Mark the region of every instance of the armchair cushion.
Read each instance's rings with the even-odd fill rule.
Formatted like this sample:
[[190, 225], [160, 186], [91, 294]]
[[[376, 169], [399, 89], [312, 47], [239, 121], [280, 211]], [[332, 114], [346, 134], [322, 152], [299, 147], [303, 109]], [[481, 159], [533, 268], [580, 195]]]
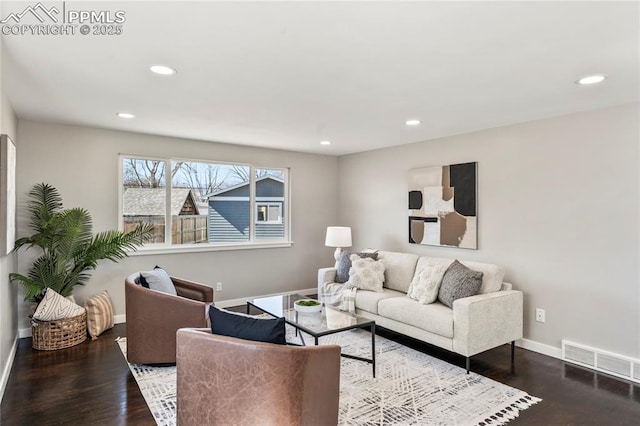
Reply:
[[177, 295], [175, 287], [170, 277], [166, 271], [157, 266], [151, 271], [144, 271], [140, 273], [140, 283], [143, 287], [162, 292], [174, 295]]
[[214, 306], [210, 306], [209, 313], [212, 333], [214, 334], [254, 341], [281, 344], [286, 344], [285, 333], [285, 322], [284, 318], [272, 319], [261, 319], [242, 315], [218, 309]]

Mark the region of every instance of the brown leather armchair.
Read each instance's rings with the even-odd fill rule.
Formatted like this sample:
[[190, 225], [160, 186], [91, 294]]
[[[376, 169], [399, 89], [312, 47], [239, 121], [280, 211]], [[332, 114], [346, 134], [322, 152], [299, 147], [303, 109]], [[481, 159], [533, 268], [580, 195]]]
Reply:
[[148, 289], [134, 282], [140, 273], [135, 273], [125, 279], [125, 293], [127, 325], [127, 359], [130, 363], [143, 364], [176, 363], [176, 333], [179, 328], [188, 327], [207, 327], [207, 306], [213, 302], [214, 293], [211, 287], [177, 278], [171, 277], [177, 292], [177, 296]]
[[180, 329], [177, 334], [177, 422], [178, 426], [203, 425], [246, 425], [250, 424], [273, 425], [334, 425], [338, 423], [340, 359], [340, 347], [335, 345], [300, 347], [250, 341], [211, 334], [211, 329]]

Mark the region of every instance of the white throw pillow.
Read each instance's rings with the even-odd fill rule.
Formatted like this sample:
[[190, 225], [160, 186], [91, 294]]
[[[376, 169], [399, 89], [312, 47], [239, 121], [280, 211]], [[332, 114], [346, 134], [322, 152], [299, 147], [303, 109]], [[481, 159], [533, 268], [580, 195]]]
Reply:
[[50, 288], [47, 288], [43, 299], [38, 305], [33, 317], [35, 319], [43, 321], [52, 321], [67, 318], [71, 318], [82, 314], [84, 308], [70, 301]]
[[150, 289], [174, 295], [178, 295], [177, 294], [175, 287], [169, 275], [164, 269], [157, 267], [151, 271], [144, 271], [139, 274], [144, 278]]
[[429, 304], [434, 302], [437, 298], [439, 290], [444, 274], [448, 267], [444, 265], [434, 265], [432, 266], [426, 266], [412, 283], [407, 296], [418, 301], [422, 304]]
[[385, 267], [382, 262], [374, 260], [371, 258], [362, 258], [356, 254], [351, 256], [352, 265], [349, 271], [349, 279], [345, 284], [345, 288], [357, 288], [362, 290], [366, 290], [379, 292], [383, 292], [384, 275]]

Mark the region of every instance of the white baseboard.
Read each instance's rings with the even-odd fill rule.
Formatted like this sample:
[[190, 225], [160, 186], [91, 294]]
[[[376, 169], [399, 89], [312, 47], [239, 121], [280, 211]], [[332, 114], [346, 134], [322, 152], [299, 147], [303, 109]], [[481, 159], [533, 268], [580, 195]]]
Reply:
[[[297, 290], [281, 293], [275, 293], [258, 296], [252, 296], [243, 298], [218, 301], [215, 302], [216, 306], [224, 308], [235, 306], [245, 305], [248, 299], [273, 296], [279, 294], [299, 294], [308, 295], [317, 293], [317, 288], [308, 288], [310, 289]], [[32, 336], [32, 330], [30, 326], [29, 328], [23, 328], [18, 330], [18, 338], [26, 338]], [[114, 315], [114, 324], [126, 323], [126, 314]]]
[[8, 355], [6, 364], [5, 364], [0, 381], [0, 403], [3, 397], [7, 382], [12, 368], [16, 353], [18, 341], [17, 335], [13, 343], [12, 347]]
[[531, 340], [523, 338], [516, 341], [516, 346], [535, 352], [555, 358], [562, 359], [562, 349], [558, 348]]

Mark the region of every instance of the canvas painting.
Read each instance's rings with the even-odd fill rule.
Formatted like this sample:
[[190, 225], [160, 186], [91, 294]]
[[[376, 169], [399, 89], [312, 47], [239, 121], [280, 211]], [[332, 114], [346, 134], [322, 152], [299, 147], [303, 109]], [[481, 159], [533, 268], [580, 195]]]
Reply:
[[409, 175], [409, 183], [408, 204], [409, 212], [408, 223], [410, 243], [426, 245], [455, 247], [471, 249], [477, 249], [477, 162], [419, 168], [410, 170]]

